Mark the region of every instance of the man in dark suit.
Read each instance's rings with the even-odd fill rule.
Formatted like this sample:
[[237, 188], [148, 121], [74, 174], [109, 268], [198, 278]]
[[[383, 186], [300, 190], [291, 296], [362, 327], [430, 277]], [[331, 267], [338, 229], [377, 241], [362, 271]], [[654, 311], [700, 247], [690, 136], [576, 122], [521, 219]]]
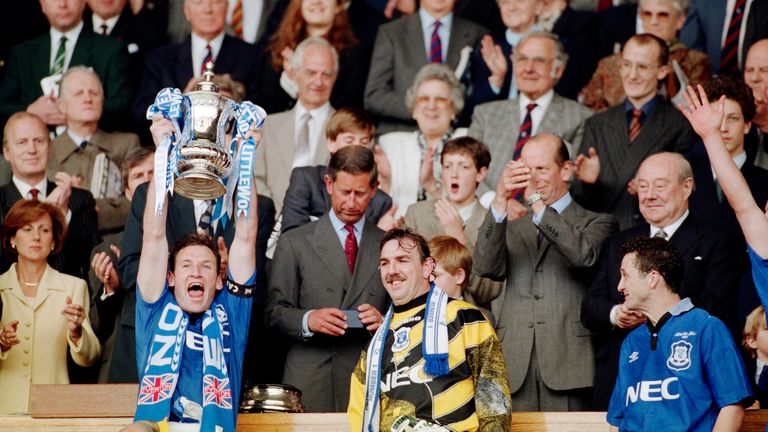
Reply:
[[164, 44], [167, 38], [166, 34], [167, 18], [167, 5], [163, 5], [157, 0], [146, 0], [139, 11], [135, 11], [132, 4], [128, 4], [128, 0], [86, 0], [88, 5], [84, 15], [84, 30], [117, 39], [125, 44], [129, 53], [138, 67], [143, 63], [144, 54], [150, 50]]
[[[320, 217], [332, 209], [330, 196], [325, 185], [326, 165], [297, 167], [292, 170], [281, 216], [281, 233], [302, 226]], [[332, 114], [326, 127], [326, 144], [331, 155], [341, 148], [351, 145], [370, 147], [372, 141], [375, 128], [373, 123], [364, 111], [352, 108], [342, 108]], [[379, 188], [366, 209], [366, 217], [376, 223], [392, 206], [392, 199], [384, 192]]]
[[[508, 372], [513, 411], [576, 411], [589, 409], [594, 372], [592, 341], [590, 333], [579, 324], [579, 306], [591, 279], [590, 268], [596, 263], [602, 243], [618, 227], [614, 217], [587, 211], [573, 201], [567, 188], [573, 167], [565, 143], [554, 135], [538, 134], [524, 145], [521, 160], [508, 162], [498, 185], [496, 195], [478, 235], [474, 258], [474, 270], [482, 276], [507, 281], [506, 288], [492, 306]], [[514, 198], [514, 192], [521, 190], [531, 212]]]
[[[94, 197], [89, 192], [72, 186], [72, 177], [65, 173], [56, 173], [54, 182], [46, 180], [46, 168], [51, 152], [51, 146], [47, 128], [39, 118], [30, 113], [22, 112], [12, 115], [5, 126], [3, 144], [3, 155], [10, 165], [13, 173], [12, 181], [0, 187], [0, 221], [4, 218], [12, 205], [22, 199], [38, 199], [55, 205], [66, 216], [67, 226], [67, 235], [62, 252], [49, 258], [51, 265], [61, 272], [87, 280], [89, 268], [90, 250], [102, 240], [99, 234]], [[5, 256], [0, 264], [0, 272], [6, 271], [12, 262]]]
[[694, 138], [687, 122], [677, 109], [657, 95], [658, 81], [664, 79], [669, 72], [668, 64], [669, 50], [666, 42], [650, 34], [641, 34], [630, 37], [623, 49], [620, 70], [623, 89], [627, 96], [624, 103], [588, 118], [584, 126], [584, 137], [579, 155], [576, 159], [576, 175], [579, 181], [574, 183], [574, 197], [582, 205], [590, 210], [612, 214], [618, 218], [621, 230], [637, 225], [641, 221], [637, 209], [635, 185], [630, 182], [634, 177], [638, 166], [648, 155], [662, 151], [686, 151]]
[[621, 245], [636, 237], [660, 237], [666, 239], [678, 249], [684, 260], [684, 276], [680, 292], [681, 296], [690, 297], [695, 305], [706, 310], [727, 323], [730, 316], [736, 275], [732, 271], [739, 248], [725, 236], [699, 221], [689, 213], [688, 199], [693, 191], [693, 179], [690, 165], [681, 154], [664, 152], [648, 157], [639, 168], [636, 178], [640, 211], [644, 219], [643, 224], [616, 234], [608, 239], [602, 250], [596, 277], [581, 305], [581, 320], [585, 327], [598, 333], [597, 347], [594, 403], [597, 410], [605, 410], [616, 380], [621, 344], [628, 332], [645, 321], [643, 314], [630, 311], [623, 305], [623, 296], [617, 289], [620, 278]]
[[[461, 65], [465, 71], [471, 56], [471, 49], [476, 48], [481, 37], [487, 33], [486, 29], [456, 16], [453, 11], [455, 1], [423, 0], [417, 13], [396, 20], [381, 27], [376, 39], [366, 86], [364, 101], [365, 107], [370, 113], [380, 117], [379, 134], [399, 130], [412, 130], [416, 128], [411, 113], [404, 102], [406, 91], [412, 84], [417, 72], [427, 63], [443, 63], [454, 69]], [[463, 71], [459, 71], [459, 75], [464, 76]]]
[[768, 39], [763, 39], [756, 42], [750, 47], [746, 57], [744, 68], [744, 81], [751, 88], [755, 103], [755, 116], [753, 120], [753, 127], [747, 139], [747, 151], [750, 159], [754, 159], [755, 165], [768, 170], [768, 147], [765, 136], [768, 131]]
[[[688, 10], [688, 17], [685, 24], [680, 33], [680, 40], [692, 49], [706, 52], [709, 57], [713, 73], [724, 72], [734, 73], [743, 68], [745, 58], [750, 47], [755, 41], [768, 37], [768, 0], [748, 0], [734, 13], [735, 5], [740, 2], [730, 2], [726, 0], [692, 0]], [[730, 62], [723, 57], [723, 53], [728, 53], [730, 43], [724, 45], [724, 29], [731, 26], [734, 15], [738, 16], [734, 29], [738, 33], [728, 33], [727, 38], [733, 40]]]
[[349, 402], [350, 377], [361, 352], [366, 346], [371, 334], [382, 323], [381, 314], [390, 302], [378, 272], [379, 242], [384, 233], [365, 217], [365, 211], [377, 188], [377, 173], [372, 151], [362, 146], [348, 146], [336, 152], [329, 163], [326, 184], [332, 203], [332, 210], [316, 221], [285, 233], [277, 244], [270, 276], [266, 314], [269, 327], [289, 343], [282, 382], [299, 388], [303, 392], [302, 401], [308, 412], [341, 412], [346, 410]]
[[50, 33], [29, 40], [14, 47], [8, 57], [0, 82], [0, 123], [4, 123], [14, 112], [27, 111], [36, 115], [50, 126], [64, 125], [65, 118], [56, 105], [55, 89], [57, 85], [56, 79], [49, 79], [45, 85], [41, 83], [44, 78], [62, 73], [70, 66], [85, 65], [93, 68], [104, 84], [105, 106], [101, 126], [107, 130], [120, 129], [125, 130], [132, 125], [126, 121], [134, 86], [131, 80], [128, 57], [122, 44], [106, 37], [82, 31], [83, 27], [82, 15], [86, 0], [41, 0], [40, 4], [51, 26]]
[[153, 102], [158, 92], [165, 87], [176, 87], [186, 94], [201, 77], [206, 61], [213, 61], [215, 74], [229, 74], [232, 79], [245, 85], [246, 91], [245, 99], [251, 100], [255, 97], [258, 71], [259, 57], [257, 49], [252, 45], [237, 38], [225, 34], [227, 7], [227, 1], [211, 2], [207, 1], [201, 2], [186, 0], [184, 4], [184, 13], [191, 26], [192, 34], [181, 43], [171, 44], [155, 49], [147, 54], [141, 85], [133, 106], [134, 117], [139, 124], [146, 124], [146, 110]]
[[515, 156], [516, 143], [522, 144], [531, 136], [540, 133], [547, 133], [559, 136], [571, 145], [572, 152], [579, 148], [582, 138], [584, 121], [592, 114], [590, 110], [578, 103], [559, 96], [554, 90], [555, 83], [562, 75], [568, 59], [563, 47], [554, 34], [543, 32], [534, 32], [523, 37], [517, 47], [515, 54], [518, 67], [514, 68], [515, 77], [520, 94], [513, 99], [490, 102], [479, 106], [475, 109], [468, 135], [478, 139], [487, 145], [495, 162], [491, 165], [485, 181], [477, 190], [481, 194], [495, 190], [504, 168], [504, 164]]
[[597, 53], [597, 58], [600, 59], [620, 51], [620, 49], [629, 38], [638, 32], [638, 5], [635, 3], [630, 3], [608, 8], [599, 13], [598, 24]]

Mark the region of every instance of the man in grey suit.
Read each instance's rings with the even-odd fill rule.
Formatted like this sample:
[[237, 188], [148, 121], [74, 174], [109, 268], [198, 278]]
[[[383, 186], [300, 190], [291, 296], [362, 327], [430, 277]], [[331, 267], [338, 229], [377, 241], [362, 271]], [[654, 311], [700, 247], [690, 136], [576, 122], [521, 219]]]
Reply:
[[[579, 323], [580, 305], [592, 279], [590, 269], [597, 261], [601, 244], [618, 227], [613, 217], [587, 211], [572, 200], [567, 188], [573, 169], [568, 150], [562, 139], [552, 135], [540, 134], [529, 140], [522, 149], [522, 159], [507, 163], [499, 181], [495, 198], [480, 230], [474, 255], [475, 269], [482, 276], [507, 280], [506, 288], [493, 304], [493, 311], [508, 370], [513, 409], [517, 411], [571, 411], [588, 409], [594, 374], [593, 343], [590, 332]], [[514, 198], [516, 191], [522, 191], [528, 208]]]
[[330, 157], [325, 141], [325, 131], [327, 122], [334, 111], [329, 101], [338, 71], [338, 54], [326, 39], [319, 37], [311, 37], [303, 41], [297, 46], [293, 59], [296, 81], [299, 87], [297, 104], [290, 110], [268, 116], [264, 126], [264, 144], [255, 157], [254, 168], [254, 175], [259, 192], [272, 198], [278, 215], [281, 211], [284, 197], [289, 184], [292, 167], [325, 165]]
[[308, 412], [340, 412], [346, 410], [349, 400], [350, 377], [361, 352], [366, 346], [371, 334], [382, 322], [382, 312], [390, 302], [378, 273], [379, 243], [384, 234], [365, 216], [366, 208], [378, 189], [377, 173], [372, 151], [362, 146], [348, 146], [337, 151], [330, 160], [325, 180], [333, 209], [318, 220], [283, 234], [277, 244], [268, 287], [268, 302], [266, 312], [268, 326], [289, 341], [282, 382], [299, 388], [303, 391], [302, 402]]
[[101, 82], [97, 74], [91, 69], [84, 66], [74, 66], [64, 73], [60, 86], [58, 105], [60, 110], [66, 117], [66, 131], [52, 141], [51, 158], [47, 167], [47, 177], [53, 180], [57, 172], [65, 172], [74, 178], [76, 186], [90, 191], [96, 200], [101, 233], [121, 231], [130, 210], [130, 201], [123, 195], [124, 187], [122, 183], [121, 166], [126, 157], [141, 148], [138, 136], [132, 133], [117, 132], [107, 133], [97, 127], [103, 113], [104, 94]]
[[669, 50], [666, 42], [650, 34], [633, 35], [625, 44], [621, 56], [620, 70], [622, 85], [627, 96], [623, 103], [593, 116], [585, 122], [581, 154], [576, 159], [576, 175], [579, 181], [574, 183], [574, 197], [584, 207], [597, 212], [610, 213], [617, 217], [622, 230], [635, 226], [642, 222], [638, 207], [634, 177], [641, 162], [649, 155], [664, 151], [685, 152], [693, 142], [694, 135], [683, 115], [673, 106], [657, 94], [658, 83], [669, 74], [668, 66]]
[[[574, 155], [581, 141], [584, 120], [592, 114], [590, 110], [576, 102], [557, 95], [553, 89], [563, 72], [567, 62], [567, 55], [556, 35], [544, 32], [533, 32], [522, 38], [515, 50], [515, 79], [520, 95], [514, 99], [490, 102], [476, 107], [468, 134], [482, 141], [489, 147], [494, 163], [490, 167], [487, 177], [479, 189], [480, 195], [494, 190], [504, 170], [504, 162], [514, 159], [516, 146], [520, 146], [533, 135], [540, 133], [551, 133], [570, 143]], [[480, 202], [487, 202], [488, 196]]]
[[412, 84], [417, 72], [427, 63], [443, 63], [453, 69], [462, 68], [456, 76], [462, 76], [467, 67], [472, 49], [476, 48], [482, 36], [488, 32], [485, 28], [453, 15], [455, 0], [422, 0], [418, 13], [396, 20], [380, 27], [375, 43], [365, 90], [364, 103], [365, 107], [371, 114], [382, 117], [378, 129], [379, 134], [400, 130], [415, 130], [415, 124], [412, 120], [412, 115], [404, 103], [406, 91]]

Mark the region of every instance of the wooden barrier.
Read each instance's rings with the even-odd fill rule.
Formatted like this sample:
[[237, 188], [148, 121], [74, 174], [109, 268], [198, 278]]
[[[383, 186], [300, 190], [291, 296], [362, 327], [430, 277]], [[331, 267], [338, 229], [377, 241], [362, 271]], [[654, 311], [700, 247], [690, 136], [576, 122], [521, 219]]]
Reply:
[[[135, 406], [137, 385], [32, 385], [31, 416], [0, 416], [0, 432], [116, 432], [131, 422]], [[237, 432], [349, 432], [346, 413], [324, 413], [320, 414], [241, 414], [238, 418]], [[513, 413], [511, 432], [590, 432], [609, 431], [604, 412], [584, 412], [556, 413], [529, 412], [525, 413]], [[740, 431], [745, 432], [765, 432], [768, 421], [768, 410], [748, 410]]]

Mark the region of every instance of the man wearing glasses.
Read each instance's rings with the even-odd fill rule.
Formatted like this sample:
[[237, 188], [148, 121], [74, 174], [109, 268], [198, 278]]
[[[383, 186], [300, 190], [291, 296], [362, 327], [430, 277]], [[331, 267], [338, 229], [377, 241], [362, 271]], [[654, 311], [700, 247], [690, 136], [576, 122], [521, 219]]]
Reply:
[[684, 152], [692, 142], [692, 132], [681, 113], [657, 93], [659, 82], [667, 78], [669, 53], [667, 43], [656, 36], [646, 33], [633, 36], [625, 43], [621, 56], [620, 71], [623, 89], [627, 96], [624, 102], [602, 113], [596, 114], [585, 122], [583, 142], [580, 153], [576, 160], [576, 176], [578, 180], [574, 185], [574, 194], [577, 201], [589, 210], [612, 214], [618, 218], [621, 231], [642, 222], [638, 208], [635, 185], [633, 179], [640, 163], [649, 155], [663, 151]]

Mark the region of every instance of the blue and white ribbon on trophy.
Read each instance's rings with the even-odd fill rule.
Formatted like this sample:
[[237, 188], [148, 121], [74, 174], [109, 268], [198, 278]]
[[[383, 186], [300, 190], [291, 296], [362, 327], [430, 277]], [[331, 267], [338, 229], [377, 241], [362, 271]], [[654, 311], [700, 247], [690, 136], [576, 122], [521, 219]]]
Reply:
[[[229, 177], [226, 185], [227, 191], [224, 198], [223, 207], [225, 213], [229, 216], [235, 187], [237, 187], [237, 194], [235, 206], [235, 218], [242, 214], [248, 217], [250, 205], [250, 197], [252, 185], [253, 164], [256, 148], [253, 138], [249, 138], [241, 143], [237, 149], [232, 172]], [[251, 128], [261, 130], [267, 114], [261, 107], [246, 100], [238, 105], [236, 120], [236, 134], [239, 142], [245, 139], [248, 132]]]
[[[167, 191], [172, 193], [175, 174], [177, 168], [178, 146], [174, 146], [174, 136], [165, 136], [155, 154], [154, 166], [155, 178], [155, 215], [161, 215]], [[146, 118], [150, 121], [155, 115], [160, 114], [171, 121], [174, 127], [176, 139], [181, 139], [181, 132], [178, 121], [182, 116], [182, 108], [183, 96], [180, 90], [176, 88], [164, 88], [157, 95], [153, 104], [147, 109]], [[165, 177], [159, 174], [165, 172]]]

